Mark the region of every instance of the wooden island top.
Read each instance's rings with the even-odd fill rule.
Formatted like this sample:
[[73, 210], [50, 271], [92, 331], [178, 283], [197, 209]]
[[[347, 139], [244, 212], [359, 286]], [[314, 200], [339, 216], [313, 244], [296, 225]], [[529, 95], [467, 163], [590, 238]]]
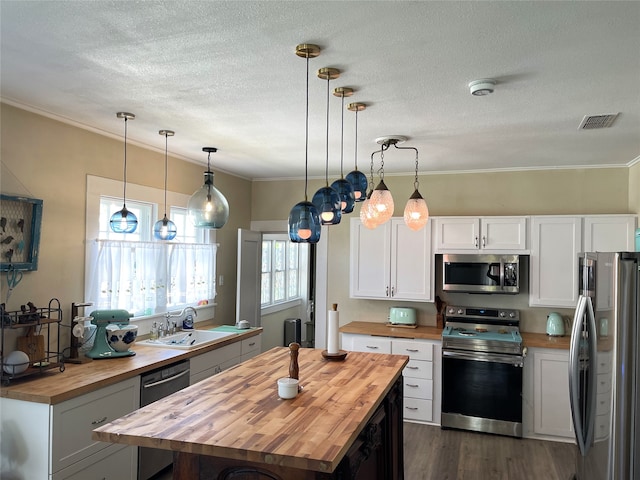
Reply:
[[[319, 349], [300, 348], [298, 358], [300, 382], [303, 389], [294, 400], [281, 400], [277, 393], [277, 378], [287, 377], [290, 357], [288, 348], [276, 347], [254, 358], [94, 430], [93, 440], [173, 450], [175, 459], [180, 459], [180, 452], [194, 456], [211, 456], [229, 460], [327, 473], [333, 472], [400, 377], [408, 356], [349, 352], [344, 361], [329, 361], [323, 358]], [[184, 473], [176, 473], [174, 467], [174, 478], [187, 478]]]

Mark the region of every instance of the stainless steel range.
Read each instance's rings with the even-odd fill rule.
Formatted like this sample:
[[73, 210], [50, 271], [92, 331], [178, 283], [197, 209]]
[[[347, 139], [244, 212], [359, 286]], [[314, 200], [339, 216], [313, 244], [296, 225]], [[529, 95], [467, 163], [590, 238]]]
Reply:
[[488, 308], [476, 308], [449, 306], [446, 311], [446, 321], [442, 336], [442, 409], [441, 428], [452, 428], [522, 437], [522, 399], [523, 367], [525, 354], [519, 329], [519, 311], [515, 310]]

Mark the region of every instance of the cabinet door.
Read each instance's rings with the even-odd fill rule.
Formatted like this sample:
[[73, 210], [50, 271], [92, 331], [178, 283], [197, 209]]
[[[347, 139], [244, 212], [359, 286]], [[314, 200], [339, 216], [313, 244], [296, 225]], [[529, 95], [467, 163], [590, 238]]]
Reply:
[[133, 479], [137, 478], [137, 458], [138, 452], [137, 447], [117, 445], [113, 444], [104, 450], [50, 476], [51, 480], [116, 480]]
[[479, 241], [480, 229], [480, 219], [475, 217], [439, 217], [435, 219], [436, 231], [436, 248], [438, 252], [443, 253], [453, 250], [478, 250], [480, 247]]
[[52, 406], [52, 438], [51, 451], [52, 471], [55, 472], [109, 446], [109, 444], [92, 440], [91, 436], [94, 429], [125, 415], [139, 408], [140, 400], [140, 377], [138, 376]]
[[481, 225], [481, 231], [480, 248], [486, 250], [508, 250], [512, 251], [517, 250], [526, 250], [527, 246], [527, 217], [484, 217], [480, 219]]
[[635, 242], [636, 216], [600, 216], [584, 217], [584, 252], [598, 252], [635, 251]]
[[578, 254], [581, 250], [582, 240], [582, 222], [580, 217], [567, 217], [541, 216], [532, 218], [531, 225], [532, 233], [530, 263], [530, 289], [529, 302], [530, 306], [560, 307], [571, 308], [576, 306], [578, 291]]
[[374, 229], [368, 229], [364, 227], [358, 218], [351, 218], [350, 229], [350, 297], [355, 298], [364, 298], [383, 299], [390, 298], [391, 284], [390, 286], [391, 247], [390, 243], [391, 237], [390, 233], [391, 221]]
[[391, 339], [387, 337], [377, 337], [366, 335], [354, 335], [352, 339], [351, 346], [354, 351], [376, 353], [391, 354]]
[[568, 353], [560, 353], [541, 351], [535, 351], [533, 355], [534, 359], [534, 432], [538, 434], [549, 435], [572, 438], [574, 436], [570, 408], [568, 378]]
[[390, 297], [396, 300], [406, 300], [433, 301], [432, 263], [431, 234], [431, 225], [429, 221], [424, 228], [418, 231], [413, 231], [407, 227], [402, 218], [394, 218], [391, 222], [391, 286]]

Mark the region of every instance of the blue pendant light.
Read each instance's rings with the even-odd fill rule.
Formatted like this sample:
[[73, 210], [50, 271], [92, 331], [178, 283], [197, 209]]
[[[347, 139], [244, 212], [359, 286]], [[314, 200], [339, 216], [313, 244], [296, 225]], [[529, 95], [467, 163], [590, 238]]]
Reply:
[[288, 221], [289, 229], [289, 237], [292, 242], [297, 243], [316, 243], [320, 240], [321, 226], [318, 212], [314, 204], [308, 201], [307, 194], [308, 170], [308, 145], [309, 89], [309, 58], [314, 58], [318, 56], [320, 52], [320, 48], [316, 45], [310, 44], [301, 44], [296, 47], [296, 55], [305, 58], [307, 67], [306, 74], [306, 106], [305, 129], [305, 197], [304, 201], [297, 203], [290, 212]]
[[349, 181], [344, 178], [343, 171], [344, 133], [344, 112], [345, 108], [344, 103], [344, 98], [352, 95], [354, 90], [348, 87], [338, 87], [333, 91], [334, 96], [338, 96], [342, 98], [341, 118], [341, 143], [340, 178], [332, 183], [331, 187], [338, 192], [341, 202], [341, 211], [348, 214], [352, 212], [355, 204], [355, 196], [353, 187]]
[[135, 215], [126, 209], [126, 192], [127, 154], [127, 121], [131, 119], [135, 119], [135, 115], [127, 112], [119, 112], [116, 114], [118, 118], [124, 119], [124, 176], [123, 180], [124, 184], [123, 191], [123, 208], [112, 215], [110, 219], [110, 227], [113, 232], [126, 234], [135, 232], [138, 224], [138, 221]]
[[364, 202], [367, 195], [368, 182], [365, 174], [358, 170], [357, 163], [358, 154], [357, 150], [358, 146], [358, 112], [366, 109], [366, 104], [355, 102], [348, 105], [347, 109], [351, 111], [355, 111], [355, 153], [354, 157], [355, 163], [354, 170], [347, 174], [346, 178], [351, 184], [354, 191], [354, 198], [355, 202]]
[[210, 168], [210, 160], [211, 154], [216, 152], [218, 148], [212, 147], [203, 147], [202, 150], [208, 153], [207, 169], [204, 173], [204, 183], [202, 187], [191, 196], [188, 202], [187, 214], [192, 220], [195, 227], [202, 228], [218, 229], [223, 227], [229, 219], [229, 206], [227, 201], [223, 194], [214, 186], [214, 174]]
[[312, 202], [316, 207], [318, 211], [322, 225], [332, 225], [339, 224], [341, 220], [341, 200], [337, 191], [329, 186], [328, 179], [329, 136], [329, 106], [330, 90], [329, 86], [330, 80], [338, 78], [341, 71], [335, 68], [326, 67], [318, 70], [318, 77], [327, 80], [327, 100], [326, 151], [326, 155], [325, 176], [326, 186], [319, 189], [313, 196]]
[[155, 238], [161, 240], [173, 240], [177, 234], [177, 228], [174, 222], [168, 219], [167, 214], [167, 189], [168, 155], [168, 136], [173, 136], [176, 132], [169, 130], [160, 130], [159, 134], [165, 136], [165, 167], [164, 190], [164, 215], [163, 219], [156, 222], [153, 230]]

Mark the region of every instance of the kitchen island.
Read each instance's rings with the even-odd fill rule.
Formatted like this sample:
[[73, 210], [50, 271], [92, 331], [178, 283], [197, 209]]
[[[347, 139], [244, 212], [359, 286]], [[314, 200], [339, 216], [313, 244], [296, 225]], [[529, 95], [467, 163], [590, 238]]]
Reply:
[[174, 450], [174, 479], [269, 478], [287, 480], [350, 478], [355, 479], [403, 479], [402, 420], [402, 371], [408, 360], [407, 356], [350, 352], [344, 361], [327, 361], [318, 349], [300, 349], [298, 358], [301, 392], [293, 400], [281, 400], [277, 394], [277, 379], [288, 376], [289, 348], [277, 347], [250, 360], [94, 430], [93, 438], [100, 441]]

